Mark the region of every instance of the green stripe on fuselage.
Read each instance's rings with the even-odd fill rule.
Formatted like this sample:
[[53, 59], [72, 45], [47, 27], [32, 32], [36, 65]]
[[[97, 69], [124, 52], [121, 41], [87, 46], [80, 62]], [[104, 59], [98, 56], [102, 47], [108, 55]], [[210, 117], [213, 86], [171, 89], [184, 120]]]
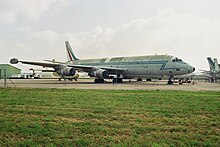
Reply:
[[93, 59], [89, 59], [79, 60], [75, 61], [75, 64], [82, 65], [98, 66], [113, 65], [121, 65], [138, 64], [164, 64], [164, 62], [166, 62], [172, 59], [173, 57], [174, 56], [164, 55], [154, 55], [152, 56], [143, 56], [125, 57], [107, 58]]

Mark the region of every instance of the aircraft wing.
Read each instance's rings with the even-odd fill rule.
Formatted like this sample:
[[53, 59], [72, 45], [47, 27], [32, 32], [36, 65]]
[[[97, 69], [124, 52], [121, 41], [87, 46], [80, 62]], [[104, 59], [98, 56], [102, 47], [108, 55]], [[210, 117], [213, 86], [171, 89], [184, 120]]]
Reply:
[[100, 69], [107, 70], [110, 74], [114, 74], [118, 73], [119, 74], [123, 73], [126, 69], [124, 68], [116, 68], [108, 67], [94, 66], [81, 65], [67, 64], [67, 66], [75, 68], [76, 70], [85, 72], [94, 71], [98, 69]]
[[[87, 72], [94, 71], [100, 69], [106, 70], [111, 74], [119, 74], [123, 73], [126, 69], [122, 68], [118, 68], [106, 67], [92, 66], [82, 65], [68, 64], [62, 63], [69, 67], [72, 67], [79, 71]], [[17, 64], [19, 62], [23, 64], [35, 65], [45, 67], [51, 67], [53, 68], [62, 64], [57, 62], [52, 62], [48, 63], [42, 62], [24, 61], [19, 60], [16, 58], [14, 58], [10, 60], [10, 63], [13, 64]]]
[[19, 61], [18, 59], [14, 58], [10, 60], [10, 63], [13, 64], [17, 64], [19, 62], [23, 64], [35, 65], [45, 67], [53, 67], [58, 66], [61, 64], [55, 63], [49, 63], [39, 62], [25, 61]]
[[199, 70], [203, 73], [209, 73], [207, 74], [211, 73], [211, 71], [203, 70]]

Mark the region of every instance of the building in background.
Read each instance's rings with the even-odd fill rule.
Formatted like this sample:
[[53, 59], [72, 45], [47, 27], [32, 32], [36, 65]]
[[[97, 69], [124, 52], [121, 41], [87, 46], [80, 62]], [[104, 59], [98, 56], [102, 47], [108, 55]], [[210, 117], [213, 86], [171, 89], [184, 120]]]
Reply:
[[3, 78], [4, 74], [4, 69], [6, 69], [6, 78], [9, 78], [13, 76], [11, 75], [16, 75], [21, 74], [21, 69], [18, 68], [8, 64], [0, 64], [0, 79]]

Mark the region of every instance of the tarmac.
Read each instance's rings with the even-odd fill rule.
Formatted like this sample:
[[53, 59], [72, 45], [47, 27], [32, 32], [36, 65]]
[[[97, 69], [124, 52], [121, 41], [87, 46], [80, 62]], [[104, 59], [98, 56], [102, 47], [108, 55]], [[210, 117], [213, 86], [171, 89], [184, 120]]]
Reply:
[[[142, 81], [138, 81], [138, 82], [134, 80], [131, 81], [127, 80], [123, 81], [123, 83], [112, 83], [112, 80], [107, 80], [105, 83], [99, 84], [94, 83], [94, 79], [78, 79], [78, 81], [58, 81], [58, 79], [7, 79], [7, 82], [5, 86], [7, 88], [52, 88], [83, 89], [102, 89], [115, 90], [113, 89], [120, 90], [167, 90], [188, 91], [220, 91], [220, 84], [218, 83], [197, 82], [193, 82], [196, 84], [189, 83], [185, 83], [181, 85], [177, 84], [179, 83], [175, 83], [172, 85], [167, 85], [167, 81], [160, 81], [152, 82]], [[4, 81], [2, 78], [0, 81], [0, 88], [4, 88]]]

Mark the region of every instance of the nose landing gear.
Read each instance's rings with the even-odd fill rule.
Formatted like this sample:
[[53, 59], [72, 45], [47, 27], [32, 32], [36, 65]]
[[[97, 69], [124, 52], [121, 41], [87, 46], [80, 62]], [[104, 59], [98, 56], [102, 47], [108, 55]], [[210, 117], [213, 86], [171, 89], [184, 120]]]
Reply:
[[172, 85], [173, 83], [174, 76], [170, 75], [170, 76], [167, 83], [168, 85]]

